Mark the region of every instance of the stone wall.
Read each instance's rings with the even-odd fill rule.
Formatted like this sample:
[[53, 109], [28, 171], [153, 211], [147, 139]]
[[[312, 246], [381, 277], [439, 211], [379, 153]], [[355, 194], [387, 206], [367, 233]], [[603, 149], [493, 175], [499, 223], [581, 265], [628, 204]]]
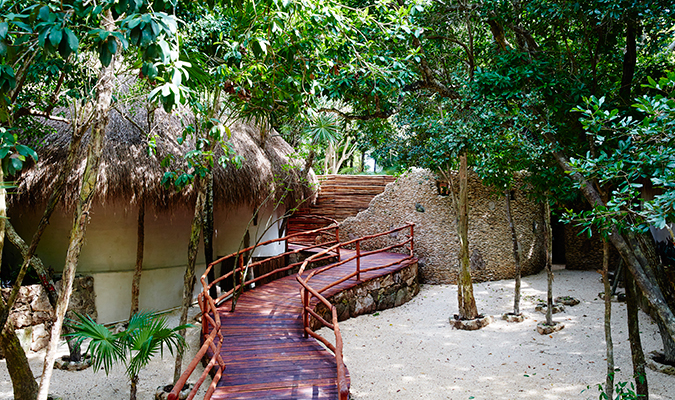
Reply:
[[[603, 267], [603, 244], [600, 234], [595, 234], [589, 238], [586, 233], [581, 233], [582, 228], [570, 224], [564, 225], [565, 241], [565, 251], [566, 269], [579, 270], [601, 270]], [[610, 257], [609, 270], [617, 269], [620, 258], [619, 254], [613, 245], [609, 245]]]
[[[387, 185], [385, 192], [374, 198], [367, 210], [361, 212], [355, 217], [346, 219], [340, 226], [341, 239], [345, 240], [389, 230], [409, 222], [415, 223], [415, 255], [419, 260], [420, 275], [422, 283], [437, 284], [455, 284], [457, 280], [459, 243], [456, 227], [456, 219], [451, 196], [439, 195], [435, 174], [423, 169], [413, 169], [393, 183]], [[515, 274], [515, 263], [513, 257], [511, 234], [506, 218], [504, 197], [496, 194], [482, 184], [476, 174], [469, 174], [469, 240], [472, 274], [474, 281], [496, 280], [513, 278]], [[543, 213], [541, 205], [528, 200], [522, 191], [514, 190], [511, 203], [512, 215], [520, 243], [523, 275], [535, 273], [541, 270], [545, 263], [545, 245], [543, 239]], [[396, 235], [389, 235], [371, 244], [378, 247], [402, 240]], [[453, 175], [453, 181], [457, 186], [457, 176]], [[368, 244], [364, 242], [363, 247], [367, 248]]]
[[[341, 321], [353, 317], [395, 307], [405, 303], [413, 298], [419, 292], [418, 263], [411, 263], [394, 273], [366, 281], [349, 289], [344, 290], [328, 298], [329, 302], [335, 306], [338, 314], [338, 320]], [[324, 304], [319, 302], [314, 311], [327, 321], [331, 321], [331, 312]], [[316, 330], [322, 327], [318, 320], [310, 317], [310, 329]]]
[[[14, 307], [9, 316], [9, 322], [15, 326], [16, 332], [25, 350], [38, 351], [47, 346], [54, 317], [53, 309], [44, 290], [41, 285], [35, 284], [21, 287]], [[96, 319], [97, 315], [95, 304], [94, 281], [92, 276], [76, 277], [73, 286], [73, 292], [67, 310], [89, 315]], [[1, 290], [3, 299], [8, 300], [11, 288]], [[61, 280], [54, 284], [58, 293], [61, 287]]]

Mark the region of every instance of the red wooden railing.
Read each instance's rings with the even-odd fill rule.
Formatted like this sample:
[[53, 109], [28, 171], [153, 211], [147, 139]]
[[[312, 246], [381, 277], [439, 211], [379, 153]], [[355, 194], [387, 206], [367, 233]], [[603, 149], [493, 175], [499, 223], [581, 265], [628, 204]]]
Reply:
[[[337, 387], [340, 400], [349, 400], [349, 389], [347, 384], [346, 373], [342, 355], [343, 347], [342, 339], [338, 323], [337, 309], [321, 294], [330, 288], [354, 277], [359, 281], [361, 273], [385, 268], [402, 263], [413, 258], [414, 234], [414, 224], [410, 223], [402, 227], [386, 232], [355, 239], [350, 241], [333, 245], [306, 259], [302, 264], [296, 278], [301, 285], [300, 292], [303, 305], [302, 318], [305, 337], [311, 336], [322, 343], [334, 353], [337, 366]], [[361, 270], [361, 258], [366, 256], [384, 252], [396, 248], [404, 246], [409, 243], [409, 256], [388, 264], [369, 268]], [[356, 259], [355, 271], [346, 275], [340, 279], [318, 290], [311, 287], [308, 282], [316, 275], [346, 263]], [[322, 268], [312, 270], [304, 279], [302, 276], [308, 264], [315, 258], [320, 259], [331, 252], [339, 252], [339, 249], [351, 245], [355, 247], [356, 251], [355, 255]], [[408, 238], [401, 242], [375, 250], [361, 252], [361, 242], [404, 230], [410, 228], [410, 234]], [[335, 346], [326, 339], [313, 331], [310, 327], [310, 317], [313, 317], [323, 325], [334, 331], [335, 339]], [[325, 305], [331, 312], [331, 323], [327, 321], [311, 308], [311, 300], [312, 296]]]
[[[192, 400], [210, 372], [216, 367], [213, 379], [204, 397], [205, 400], [210, 399], [224, 370], [225, 366], [220, 354], [223, 339], [220, 318], [217, 306], [229, 296], [232, 296], [232, 306], [236, 305], [234, 292], [277, 273], [286, 271], [299, 266], [306, 268], [307, 262], [298, 262], [290, 264], [244, 282], [239, 282], [230, 290], [213, 299], [209, 290], [216, 284], [232, 276], [236, 273], [242, 273], [247, 269], [253, 269], [273, 260], [304, 251], [327, 246], [333, 246], [339, 243], [339, 229], [336, 221], [326, 217], [307, 215], [302, 218], [317, 220], [331, 225], [309, 231], [298, 232], [276, 239], [265, 241], [220, 258], [209, 264], [200, 279], [203, 288], [197, 297], [202, 315], [202, 330], [203, 344], [193, 359], [174, 386], [173, 390], [168, 396], [168, 400], [177, 400], [180, 391], [210, 348], [212, 356], [198, 380], [188, 396], [188, 400]], [[284, 253], [245, 265], [245, 255], [259, 247], [279, 242], [284, 242], [286, 250]], [[213, 267], [230, 258], [235, 258], [236, 269], [233, 270], [207, 284], [207, 276]], [[305, 245], [299, 245], [297, 239], [309, 236], [333, 236], [333, 239], [320, 243]], [[320, 257], [313, 257], [312, 262], [317, 262], [335, 257], [340, 258], [339, 250], [322, 251]], [[289, 244], [295, 244], [295, 248], [291, 250]]]

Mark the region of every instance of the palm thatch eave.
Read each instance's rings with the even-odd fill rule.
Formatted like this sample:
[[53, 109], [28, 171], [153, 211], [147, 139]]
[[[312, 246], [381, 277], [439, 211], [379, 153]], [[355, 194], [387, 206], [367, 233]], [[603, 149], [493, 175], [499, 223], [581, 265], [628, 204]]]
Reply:
[[[162, 178], [167, 170], [187, 169], [187, 164], [181, 157], [195, 145], [192, 141], [179, 145], [176, 139], [181, 135], [184, 125], [193, 121], [193, 116], [184, 110], [171, 115], [141, 102], [137, 104], [120, 104], [110, 112], [95, 202], [102, 204], [120, 202], [133, 206], [142, 201], [158, 210], [189, 206], [194, 203], [196, 193], [191, 185], [180, 191], [162, 186]], [[312, 197], [316, 181], [314, 174], [301, 171], [303, 163], [296, 158], [293, 148], [274, 132], [266, 133], [256, 126], [239, 121], [229, 124], [232, 135], [228, 141], [235, 152], [243, 158], [242, 167], [238, 168], [231, 164], [224, 167], [214, 164], [214, 203], [217, 207], [242, 206], [256, 207], [266, 200], [282, 200], [288, 208]], [[43, 206], [49, 197], [61, 167], [65, 161], [72, 133], [71, 125], [54, 122], [50, 124], [54, 131], [33, 145], [39, 156], [39, 161], [19, 176], [15, 192], [10, 197], [10, 206], [19, 205], [32, 208]], [[79, 151], [78, 162], [68, 178], [61, 204], [66, 210], [73, 210], [77, 203], [80, 183], [86, 161], [87, 134]], [[160, 163], [170, 153], [175, 159], [168, 168], [162, 167]], [[155, 154], [147, 154], [150, 137], [154, 137]], [[216, 157], [222, 156], [222, 151], [216, 151]]]

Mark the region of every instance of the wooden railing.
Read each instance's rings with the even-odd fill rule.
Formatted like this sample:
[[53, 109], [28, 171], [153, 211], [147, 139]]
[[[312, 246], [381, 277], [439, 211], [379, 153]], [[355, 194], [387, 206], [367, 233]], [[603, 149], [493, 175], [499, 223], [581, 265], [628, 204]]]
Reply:
[[[385, 268], [402, 263], [413, 258], [414, 234], [414, 224], [410, 223], [400, 227], [386, 232], [355, 239], [350, 241], [333, 245], [306, 259], [302, 264], [296, 278], [301, 285], [300, 291], [303, 307], [302, 315], [304, 335], [306, 337], [311, 336], [322, 343], [334, 353], [337, 366], [337, 384], [339, 400], [347, 400], [349, 396], [349, 388], [347, 382], [346, 373], [342, 355], [343, 345], [341, 334], [338, 323], [337, 309], [321, 294], [330, 288], [354, 277], [359, 281], [361, 273]], [[356, 259], [355, 271], [346, 275], [340, 279], [320, 289], [316, 290], [309, 285], [311, 278], [324, 272], [346, 263]], [[366, 256], [384, 252], [400, 247], [404, 247], [408, 243], [409, 256], [385, 265], [361, 269], [361, 258]], [[302, 276], [308, 264], [315, 258], [319, 259], [332, 252], [339, 252], [339, 249], [353, 245], [356, 249], [355, 255], [346, 259], [342, 259], [335, 263], [322, 268], [312, 270], [304, 279]], [[363, 252], [361, 250], [361, 242], [401, 231], [410, 229], [409, 237], [401, 242], [375, 250]], [[335, 345], [311, 329], [309, 321], [312, 316], [323, 325], [334, 331], [335, 339]], [[331, 312], [331, 323], [327, 321], [311, 308], [311, 300], [312, 296], [325, 305]]]
[[[298, 232], [276, 239], [269, 240], [241, 250], [218, 259], [208, 265], [200, 280], [203, 288], [197, 297], [202, 315], [202, 335], [204, 342], [195, 357], [185, 370], [168, 396], [168, 400], [177, 400], [182, 388], [206, 354], [209, 349], [213, 352], [212, 356], [198, 380], [188, 396], [188, 400], [193, 399], [209, 373], [216, 367], [213, 379], [204, 397], [205, 400], [210, 399], [225, 368], [225, 365], [220, 355], [223, 339], [219, 314], [217, 307], [221, 302], [232, 296], [232, 308], [236, 303], [234, 294], [238, 290], [242, 290], [247, 286], [281, 272], [300, 266], [306, 268], [308, 262], [298, 262], [290, 264], [244, 282], [243, 277], [233, 284], [233, 288], [214, 299], [210, 294], [211, 288], [218, 283], [238, 273], [243, 275], [246, 270], [253, 270], [267, 262], [308, 250], [339, 244], [339, 229], [336, 221], [330, 218], [315, 216], [305, 216], [305, 218], [324, 221], [328, 226], [304, 232]], [[244, 258], [256, 248], [284, 241], [286, 252], [256, 262], [250, 263]], [[207, 284], [208, 275], [214, 266], [231, 258], [235, 259], [236, 268]], [[295, 243], [295, 239], [307, 234], [331, 237], [333, 238], [322, 243], [298, 246], [289, 250], [289, 243]], [[321, 251], [321, 257], [313, 257], [312, 263], [336, 257], [339, 261], [340, 255], [339, 250]]]

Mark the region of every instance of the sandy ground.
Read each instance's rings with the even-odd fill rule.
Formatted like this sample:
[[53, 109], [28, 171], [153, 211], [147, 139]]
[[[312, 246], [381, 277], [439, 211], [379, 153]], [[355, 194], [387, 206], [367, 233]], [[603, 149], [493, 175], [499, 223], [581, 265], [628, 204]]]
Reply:
[[[566, 324], [563, 330], [550, 336], [539, 335], [534, 329], [545, 317], [534, 310], [537, 299], [546, 299], [546, 277], [544, 273], [523, 278], [522, 312], [530, 318], [519, 324], [507, 323], [496, 318], [494, 323], [481, 330], [471, 332], [455, 330], [449, 326], [448, 317], [457, 310], [456, 286], [423, 286], [419, 295], [410, 302], [397, 308], [340, 322], [345, 344], [345, 361], [350, 372], [352, 397], [357, 400], [414, 399], [598, 399], [597, 383], [603, 382], [606, 369], [603, 323], [603, 302], [597, 296], [603, 289], [596, 272], [556, 270], [554, 296], [570, 295], [580, 299], [582, 304], [566, 308], [565, 313], [553, 315], [555, 320]], [[68, 400], [128, 398], [128, 384], [123, 368], [118, 367], [107, 377], [103, 371], [94, 372], [90, 369], [79, 372], [55, 371], [50, 391]], [[500, 281], [475, 284], [474, 291], [480, 312], [496, 316], [512, 310], [513, 281]], [[632, 369], [627, 335], [624, 303], [613, 302], [612, 323], [618, 381], [629, 381]], [[173, 372], [173, 359], [167, 352], [162, 360], [158, 357], [140, 374], [139, 399], [151, 399], [157, 386], [169, 383]], [[675, 377], [648, 370], [650, 398], [656, 400], [675, 400]], [[641, 314], [642, 341], [645, 352], [662, 348], [657, 329], [645, 314]], [[0, 363], [0, 399], [12, 398], [12, 390], [4, 359]], [[35, 375], [40, 376], [43, 352], [29, 355]], [[189, 353], [194, 354], [198, 345], [198, 329], [192, 329], [188, 339], [191, 345]], [[173, 314], [169, 316], [171, 326], [177, 325], [177, 317]]]
[[[514, 281], [487, 282], [473, 285], [479, 312], [495, 316], [495, 322], [479, 331], [463, 331], [450, 328], [448, 317], [457, 311], [457, 293], [455, 285], [423, 286], [418, 296], [400, 307], [342, 322], [340, 326], [344, 340], [345, 362], [351, 374], [351, 392], [354, 399], [364, 400], [397, 399], [598, 399], [597, 384], [605, 380], [604, 302], [597, 295], [604, 290], [597, 272], [556, 270], [553, 296], [572, 296], [581, 300], [581, 304], [554, 315], [554, 320], [565, 323], [565, 329], [549, 336], [542, 336], [536, 332], [536, 324], [546, 317], [534, 310], [537, 300], [546, 298], [546, 273], [523, 278], [521, 311], [529, 318], [522, 323], [508, 323], [498, 318], [502, 313], [512, 311]], [[629, 381], [632, 373], [624, 303], [612, 302], [612, 318], [615, 365], [622, 370], [616, 373], [616, 381]], [[675, 377], [648, 370], [648, 381], [651, 399], [675, 400]], [[645, 352], [662, 349], [657, 327], [646, 315], [641, 313], [641, 336]]]

